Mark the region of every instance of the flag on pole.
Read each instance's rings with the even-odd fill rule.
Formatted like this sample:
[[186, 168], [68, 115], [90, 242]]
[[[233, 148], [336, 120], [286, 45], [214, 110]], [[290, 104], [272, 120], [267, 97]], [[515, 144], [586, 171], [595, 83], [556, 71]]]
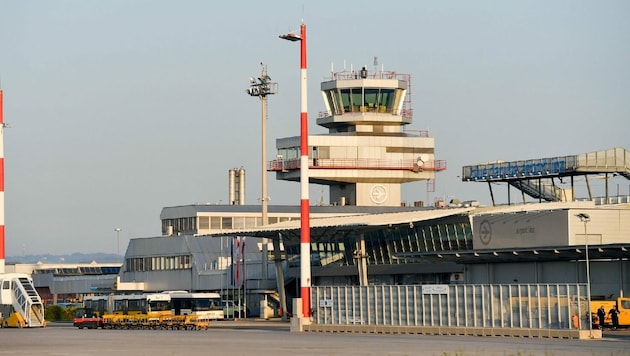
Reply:
[[245, 238], [244, 236], [240, 238], [241, 258], [241, 280], [239, 284], [239, 287], [244, 286], [246, 278], [246, 266], [245, 261], [246, 263], [245, 248]]
[[245, 237], [236, 237], [232, 240], [231, 251], [232, 260], [231, 271], [231, 285], [238, 288], [242, 287], [245, 281]]
[[236, 236], [236, 243], [235, 241], [236, 247], [236, 259], [235, 280], [235, 284], [236, 286], [240, 286], [241, 270], [241, 255], [240, 250], [241, 252], [240, 243], [241, 245], [240, 238]]
[[234, 239], [231, 239], [230, 246], [230, 285], [233, 286], [235, 285], [234, 276], [234, 264], [235, 260], [234, 249]]

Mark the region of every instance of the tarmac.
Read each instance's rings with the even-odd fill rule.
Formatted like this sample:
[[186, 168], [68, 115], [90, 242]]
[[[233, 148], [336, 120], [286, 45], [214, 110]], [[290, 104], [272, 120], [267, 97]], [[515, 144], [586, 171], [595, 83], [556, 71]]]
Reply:
[[291, 332], [289, 322], [276, 319], [238, 319], [240, 320], [213, 322], [208, 330], [191, 331], [177, 330], [80, 330], [67, 323], [50, 322], [47, 328], [20, 329], [0, 328], [0, 355], [188, 355], [339, 355], [415, 355], [458, 356], [477, 355], [518, 356], [541, 355], [630, 355], [630, 329], [604, 330], [603, 338], [594, 340], [536, 338], [407, 335], [336, 333], [303, 333]]

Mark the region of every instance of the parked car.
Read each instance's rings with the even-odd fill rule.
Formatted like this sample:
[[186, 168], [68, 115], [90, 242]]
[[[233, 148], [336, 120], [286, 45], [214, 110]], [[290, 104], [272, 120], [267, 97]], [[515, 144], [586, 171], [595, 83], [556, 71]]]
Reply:
[[248, 313], [243, 308], [243, 306], [234, 303], [234, 301], [228, 300], [222, 300], [222, 304], [224, 312], [224, 319], [245, 318]]

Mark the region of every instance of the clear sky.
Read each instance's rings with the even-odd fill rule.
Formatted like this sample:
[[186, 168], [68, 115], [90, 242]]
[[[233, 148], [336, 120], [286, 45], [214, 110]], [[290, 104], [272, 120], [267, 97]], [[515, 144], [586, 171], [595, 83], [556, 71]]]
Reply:
[[[330, 77], [331, 70], [372, 65], [375, 56], [384, 69], [412, 75], [413, 130], [427, 130], [436, 141], [436, 158], [448, 161], [448, 170], [438, 174], [435, 193], [427, 194], [424, 182], [403, 188], [404, 200], [410, 202], [442, 196], [490, 203], [486, 184], [460, 182], [461, 166], [496, 160], [515, 160], [577, 154], [621, 146], [630, 149], [630, 1], [418, 1], [396, 2], [354, 1], [182, 1], [136, 0], [16, 1], [0, 0], [0, 84], [4, 92], [4, 121], [12, 126], [4, 131], [6, 255], [85, 252], [117, 252], [115, 228], [120, 227], [121, 254], [130, 238], [159, 236], [161, 207], [199, 203], [226, 203], [228, 199], [228, 170], [243, 166], [247, 171], [246, 203], [259, 205], [261, 173], [260, 100], [246, 95], [250, 76], [258, 76], [263, 61], [272, 80], [279, 83], [279, 93], [268, 100], [268, 159], [275, 158], [275, 138], [299, 135], [299, 44], [280, 40], [277, 35], [298, 30], [303, 17], [308, 29], [308, 97], [311, 134], [327, 132], [314, 124], [317, 113], [325, 109], [320, 92], [320, 82]], [[299, 183], [279, 182], [269, 173], [270, 204], [299, 204]], [[314, 205], [322, 195], [321, 186], [311, 186], [310, 197]], [[628, 194], [629, 180], [611, 180], [623, 194]]]

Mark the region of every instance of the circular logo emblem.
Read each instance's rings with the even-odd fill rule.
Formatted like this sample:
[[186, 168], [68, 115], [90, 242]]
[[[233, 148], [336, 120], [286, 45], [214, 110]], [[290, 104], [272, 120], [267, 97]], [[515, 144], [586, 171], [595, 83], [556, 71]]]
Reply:
[[483, 220], [480, 225], [480, 232], [479, 230], [480, 238], [481, 242], [485, 245], [488, 245], [491, 239], [492, 235], [492, 229], [491, 224], [487, 220]]
[[387, 192], [386, 188], [382, 185], [374, 185], [371, 189], [370, 193], [370, 197], [372, 201], [376, 204], [381, 204], [386, 201], [387, 197]]

